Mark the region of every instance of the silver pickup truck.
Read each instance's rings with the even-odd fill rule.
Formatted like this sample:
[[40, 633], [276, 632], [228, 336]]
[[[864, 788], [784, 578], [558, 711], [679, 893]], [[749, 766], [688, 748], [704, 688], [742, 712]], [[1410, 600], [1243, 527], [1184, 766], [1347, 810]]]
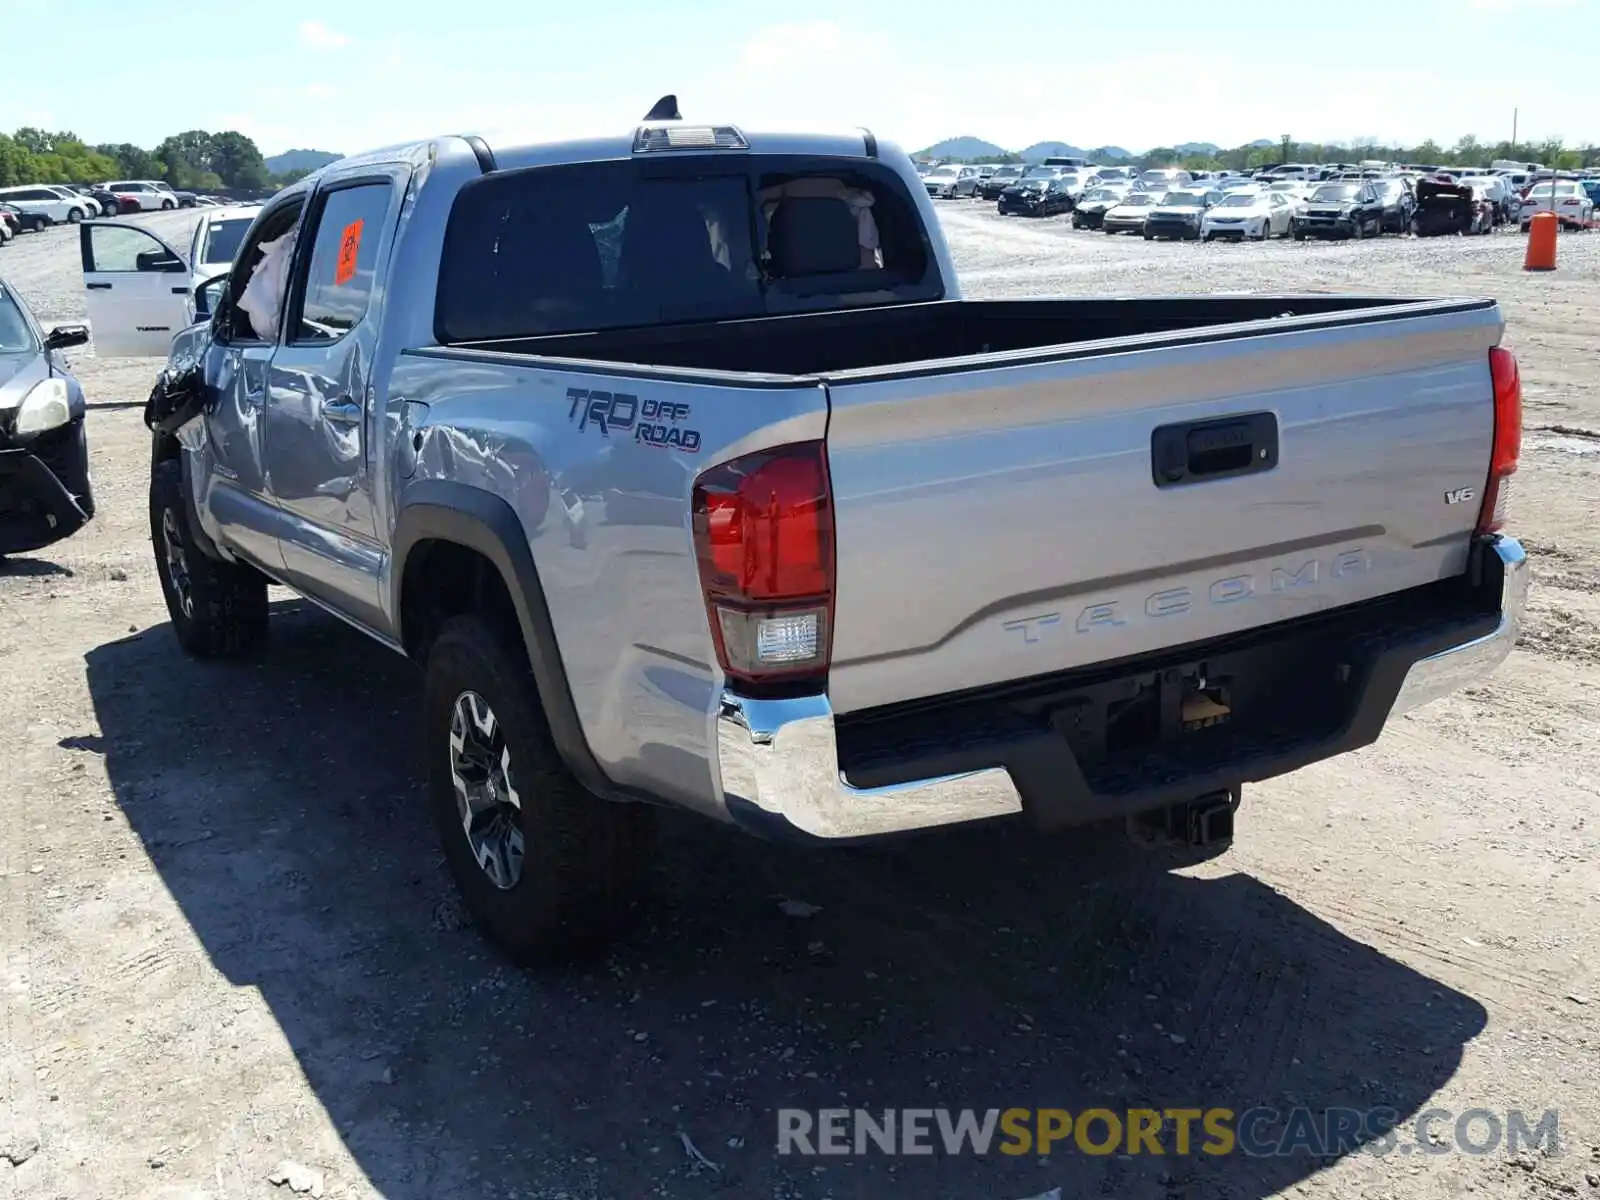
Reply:
[[[177, 335], [154, 405], [150, 517], [156, 560], [179, 644], [201, 658], [255, 652], [267, 636], [269, 582], [288, 587], [423, 667], [425, 759], [447, 858], [471, 911], [496, 942], [523, 961], [574, 952], [616, 933], [639, 906], [654, 805], [678, 805], [766, 836], [838, 842], [1008, 817], [1051, 830], [1114, 819], [1142, 839], [1199, 854], [1227, 845], [1241, 786], [1371, 743], [1391, 717], [1460, 686], [1500, 662], [1514, 643], [1528, 579], [1523, 550], [1499, 530], [1520, 440], [1520, 384], [1495, 302], [1334, 295], [964, 300], [930, 200], [906, 154], [863, 131], [798, 136], [656, 118], [611, 138], [491, 147], [475, 137], [443, 137], [338, 161], [273, 197], [253, 222], [234, 268], [188, 297], [138, 276], [186, 269], [169, 246], [127, 244], [129, 225], [84, 224], [85, 268], [154, 297], [118, 335], [164, 355], [187, 302], [209, 317]], [[289, 236], [293, 254], [265, 337], [240, 306], [267, 245]]]

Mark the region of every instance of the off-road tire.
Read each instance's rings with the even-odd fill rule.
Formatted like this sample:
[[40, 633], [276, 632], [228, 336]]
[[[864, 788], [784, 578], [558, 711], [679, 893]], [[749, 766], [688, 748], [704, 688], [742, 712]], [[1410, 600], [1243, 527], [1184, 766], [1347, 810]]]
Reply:
[[[423, 731], [430, 801], [448, 865], [470, 914], [488, 938], [513, 960], [524, 965], [574, 959], [600, 950], [628, 929], [640, 912], [654, 825], [654, 811], [643, 805], [603, 800], [586, 791], [568, 769], [556, 747], [515, 630], [501, 630], [481, 617], [468, 615], [448, 619], [431, 645], [425, 670]], [[492, 710], [509, 756], [511, 778], [519, 799], [516, 818], [524, 844], [520, 876], [509, 889], [496, 886], [480, 866], [465, 834], [452, 777], [451, 724], [457, 700], [468, 691], [482, 698]]]
[[[151, 539], [156, 566], [175, 636], [184, 652], [195, 659], [243, 658], [261, 648], [268, 634], [267, 580], [253, 569], [209, 557], [195, 540], [184, 499], [181, 463], [174, 458], [158, 464], [152, 472], [149, 500]], [[190, 602], [186, 611], [182, 589], [170, 564], [167, 543], [170, 528], [182, 553]]]

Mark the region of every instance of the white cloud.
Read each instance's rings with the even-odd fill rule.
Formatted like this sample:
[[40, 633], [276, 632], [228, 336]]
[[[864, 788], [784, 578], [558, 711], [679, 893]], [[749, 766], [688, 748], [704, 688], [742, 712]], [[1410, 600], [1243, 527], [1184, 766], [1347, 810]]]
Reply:
[[320, 50], [332, 50], [341, 48], [347, 45], [349, 41], [348, 37], [314, 20], [307, 20], [300, 25], [299, 34], [301, 41], [312, 48]]

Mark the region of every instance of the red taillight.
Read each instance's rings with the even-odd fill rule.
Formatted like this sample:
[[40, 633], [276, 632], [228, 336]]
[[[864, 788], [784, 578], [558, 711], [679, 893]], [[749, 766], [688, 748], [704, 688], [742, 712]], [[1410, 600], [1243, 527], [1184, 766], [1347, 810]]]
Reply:
[[825, 676], [829, 660], [834, 576], [834, 526], [824, 443], [820, 441], [793, 444], [753, 453], [706, 470], [696, 481], [693, 493], [693, 532], [713, 639], [722, 668], [733, 679], [755, 684]]
[[1493, 388], [1493, 438], [1489, 472], [1482, 499], [1477, 529], [1478, 533], [1492, 533], [1503, 526], [1510, 488], [1510, 477], [1518, 469], [1522, 424], [1522, 392], [1518, 364], [1513, 353], [1502, 347], [1494, 347], [1488, 352]]

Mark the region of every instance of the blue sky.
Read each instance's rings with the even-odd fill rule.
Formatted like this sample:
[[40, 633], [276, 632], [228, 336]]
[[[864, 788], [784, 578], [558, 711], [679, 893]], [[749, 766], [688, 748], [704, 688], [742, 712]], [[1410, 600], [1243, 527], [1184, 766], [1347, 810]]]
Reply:
[[194, 128], [242, 130], [270, 154], [295, 146], [351, 151], [447, 131], [536, 138], [628, 128], [664, 91], [678, 92], [686, 117], [723, 118], [754, 127], [864, 125], [912, 150], [945, 136], [972, 134], [1015, 148], [1045, 138], [1133, 148], [1206, 139], [1226, 145], [1288, 133], [1303, 140], [1452, 140], [1468, 132], [1491, 142], [1510, 136], [1513, 106], [1521, 108], [1520, 137], [1600, 141], [1600, 109], [1590, 84], [1600, 33], [1600, 0], [1364, 0], [1333, 7], [1296, 0], [1149, 0], [1092, 5], [1062, 0], [874, 0], [872, 4], [648, 3], [531, 4], [524, 0], [345, 0], [339, 5], [81, 0], [62, 15], [6, 29], [0, 130], [27, 124], [74, 131], [90, 142], [156, 143], [168, 133]]

